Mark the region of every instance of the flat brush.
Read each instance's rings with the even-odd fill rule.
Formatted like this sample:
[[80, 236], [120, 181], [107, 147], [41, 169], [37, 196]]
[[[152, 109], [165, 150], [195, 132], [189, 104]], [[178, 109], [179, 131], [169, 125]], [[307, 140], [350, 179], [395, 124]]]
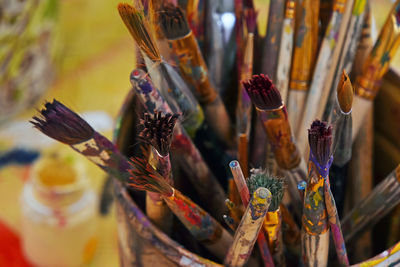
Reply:
[[331, 127], [327, 127], [326, 123], [317, 120], [312, 123], [311, 127], [308, 131], [310, 149], [309, 170], [309, 178], [304, 195], [304, 202], [302, 222], [302, 255], [305, 266], [327, 266], [329, 246], [329, 224], [324, 195], [324, 185], [332, 159], [330, 154], [331, 138]]
[[253, 78], [243, 84], [256, 108], [273, 151], [278, 165], [283, 171], [287, 170], [290, 177], [288, 180], [290, 196], [293, 200], [297, 212], [301, 214], [302, 199], [296, 185], [303, 180], [306, 180], [306, 175], [298, 149], [293, 139], [285, 105], [283, 103], [279, 92], [270, 79], [262, 74], [260, 75], [254, 75]]
[[[210, 170], [204, 159], [195, 145], [187, 132], [184, 124], [178, 123], [174, 131], [174, 135], [172, 141], [172, 150], [180, 152], [175, 154], [179, 156], [179, 161], [181, 166], [187, 174], [187, 177], [206, 205], [214, 216], [220, 216], [226, 212], [224, 201], [226, 197], [222, 187]], [[142, 69], [135, 69], [130, 76], [131, 83], [137, 95], [146, 108], [148, 113], [152, 113], [157, 110], [167, 113], [172, 113], [171, 109], [158, 90], [154, 86], [148, 75]]]
[[125, 183], [129, 180], [129, 176], [128, 169], [130, 168], [129, 161], [124, 155], [120, 153], [113, 143], [105, 137], [94, 130], [84, 119], [61, 103], [54, 99], [53, 102], [46, 102], [43, 109], [39, 111], [41, 115], [34, 116], [30, 122], [39, 130], [46, 135], [60, 142], [68, 145], [73, 149], [87, 158], [113, 177]]
[[354, 140], [367, 112], [372, 107], [373, 100], [376, 96], [380, 88], [382, 78], [389, 68], [390, 62], [394, 56], [400, 44], [400, 0], [397, 0], [393, 5], [385, 23], [381, 30], [377, 40], [367, 59], [363, 64], [362, 73], [357, 77], [355, 86], [356, 90], [356, 95], [353, 107], [353, 128], [352, 139]]
[[271, 193], [265, 188], [261, 187], [251, 194], [251, 198], [238, 227], [235, 233], [234, 239], [225, 258], [224, 263], [225, 266], [234, 267], [241, 267], [248, 261], [257, 238], [262, 226], [271, 201]]
[[177, 63], [185, 81], [194, 89], [194, 94], [204, 109], [206, 119], [219, 138], [231, 148], [234, 144], [231, 123], [225, 107], [218, 93], [211, 83], [208, 74], [208, 70], [195, 37], [190, 29], [185, 16], [181, 9], [171, 4], [165, 4], [159, 12], [159, 23], [162, 30], [177, 57]]
[[286, 266], [285, 257], [283, 252], [282, 229], [282, 215], [280, 209], [281, 202], [283, 198], [284, 192], [284, 180], [279, 178], [274, 177], [268, 174], [267, 172], [260, 169], [253, 169], [250, 177], [246, 180], [250, 193], [253, 194], [259, 188], [265, 188], [269, 190], [272, 194], [271, 203], [268, 209], [268, 211], [263, 224], [263, 228], [268, 235], [268, 242], [270, 250], [276, 266]]
[[[144, 55], [147, 66], [151, 74], [152, 78], [158, 81], [164, 97], [175, 113], [180, 113], [181, 111], [184, 118], [183, 122], [186, 126], [188, 132], [192, 137], [203, 122], [204, 118], [203, 111], [185, 83], [177, 72], [163, 60], [151, 33], [149, 23], [145, 17], [143, 12], [132, 6], [120, 3], [118, 7], [119, 14], [133, 38]], [[146, 61], [147, 57], [150, 61]]]
[[129, 182], [126, 184], [137, 190], [145, 190], [149, 192], [154, 192], [160, 194], [162, 198], [171, 210], [196, 239], [206, 247], [209, 251], [222, 260], [225, 256], [230, 245], [233, 241], [232, 236], [209, 214], [183, 194], [169, 185], [161, 175], [150, 165], [146, 159], [136, 157], [131, 159], [132, 168], [130, 170], [131, 177]]
[[[139, 134], [138, 139], [145, 143], [149, 144], [152, 148], [149, 160], [153, 167], [157, 169], [160, 174], [164, 177], [169, 184], [173, 185], [170, 157], [169, 152], [172, 140], [173, 129], [180, 115], [167, 113], [164, 116], [161, 111], [155, 111], [153, 116], [146, 112], [140, 122], [142, 129]], [[151, 220], [161, 229], [168, 234], [170, 233], [172, 225], [172, 214], [160, 195], [156, 193], [150, 192], [146, 194], [146, 213]]]

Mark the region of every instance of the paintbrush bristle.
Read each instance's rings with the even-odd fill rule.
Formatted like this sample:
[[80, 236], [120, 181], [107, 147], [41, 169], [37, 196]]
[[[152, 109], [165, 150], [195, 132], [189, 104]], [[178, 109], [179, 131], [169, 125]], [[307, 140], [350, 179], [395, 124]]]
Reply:
[[168, 184], [167, 180], [162, 177], [149, 163], [147, 157], [133, 157], [130, 163], [132, 167], [129, 171], [131, 175], [130, 180], [127, 184], [135, 189], [140, 190], [148, 191], [158, 193], [164, 195], [170, 196], [174, 193], [172, 187]]
[[143, 129], [139, 134], [139, 138], [143, 141], [153, 146], [158, 152], [162, 156], [168, 155], [170, 149], [174, 127], [180, 115], [174, 114], [170, 114], [162, 115], [162, 111], [155, 111], [153, 118], [150, 113], [145, 113], [143, 118], [140, 122]]
[[251, 169], [251, 175], [246, 181], [251, 195], [260, 187], [264, 187], [268, 189], [272, 194], [272, 198], [271, 203], [268, 210], [271, 211], [276, 211], [279, 207], [284, 195], [284, 179], [275, 177], [271, 175], [267, 172], [260, 169]]
[[347, 113], [351, 111], [354, 93], [355, 91], [347, 74], [344, 69], [343, 71], [340, 82], [339, 82], [337, 90], [337, 97], [340, 108], [344, 113]]
[[88, 140], [93, 137], [94, 129], [81, 117], [58, 101], [54, 99], [52, 103], [48, 102], [45, 103], [45, 108], [39, 111], [41, 115], [37, 116], [34, 116], [30, 122], [39, 130], [46, 135], [56, 140], [69, 145], [77, 144]]
[[243, 85], [251, 99], [254, 105], [258, 108], [263, 110], [268, 109], [276, 109], [282, 106], [282, 101], [281, 96], [279, 92], [267, 75], [262, 74], [258, 75], [254, 75], [252, 79], [248, 80], [247, 82], [243, 82]]
[[158, 48], [155, 43], [152, 37], [151, 33], [150, 28], [147, 21], [144, 17], [144, 13], [136, 8], [128, 4], [124, 3], [120, 3], [118, 6], [118, 10], [121, 17], [126, 26], [139, 47], [153, 62], [161, 61], [161, 57]]
[[246, 12], [245, 17], [247, 29], [249, 33], [254, 33], [257, 25], [257, 20], [256, 22], [257, 15], [256, 10], [255, 12], [254, 8], [248, 8]]
[[331, 156], [332, 134], [332, 127], [325, 122], [319, 120], [315, 120], [312, 124], [310, 129], [308, 131], [308, 137], [309, 141], [310, 149], [316, 159], [321, 166], [325, 166], [328, 162]]
[[182, 10], [178, 7], [170, 3], [164, 4], [162, 8], [159, 12], [159, 20], [161, 28], [166, 38], [172, 40], [181, 38], [189, 34], [190, 30], [186, 17]]

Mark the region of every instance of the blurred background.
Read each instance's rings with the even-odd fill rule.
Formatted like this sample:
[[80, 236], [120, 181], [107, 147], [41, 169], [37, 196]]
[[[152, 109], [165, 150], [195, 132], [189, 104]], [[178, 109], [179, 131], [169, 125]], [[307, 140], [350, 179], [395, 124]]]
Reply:
[[[77, 159], [83, 163], [86, 176], [95, 192], [100, 193], [105, 176], [98, 168], [66, 146], [60, 145], [34, 130], [28, 121], [45, 100], [57, 99], [82, 114], [98, 131], [111, 138], [115, 119], [130, 88], [129, 75], [135, 66], [135, 45], [118, 15], [116, 7], [119, 1], [115, 0], [102, 1], [86, 0], [2, 0], [0, 7], [0, 144], [0, 266], [30, 266], [27, 262], [17, 260], [21, 230], [21, 197], [23, 186], [32, 173], [30, 162], [41, 156], [56, 152]], [[101, 217], [98, 222], [96, 241], [89, 250], [85, 266], [118, 266], [117, 232], [114, 211], [105, 217]], [[391, 6], [392, 0], [370, 0], [377, 31], [381, 27]], [[265, 16], [262, 8], [265, 3], [260, 0], [254, 1], [260, 12], [258, 20], [262, 21]], [[400, 54], [392, 62], [392, 68], [396, 70], [400, 67]], [[11, 244], [15, 245], [15, 254], [3, 255], [1, 251], [12, 251]], [[38, 73], [31, 70], [34, 66], [42, 71]], [[36, 17], [31, 21], [27, 21], [30, 16]], [[17, 57], [16, 61], [12, 62], [11, 57]]]

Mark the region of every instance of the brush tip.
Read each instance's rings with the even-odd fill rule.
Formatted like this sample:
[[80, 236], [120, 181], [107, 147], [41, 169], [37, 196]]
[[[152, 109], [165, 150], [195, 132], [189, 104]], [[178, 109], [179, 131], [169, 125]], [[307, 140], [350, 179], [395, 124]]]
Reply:
[[267, 189], [271, 192], [272, 196], [271, 203], [269, 207], [269, 211], [275, 211], [278, 209], [281, 202], [283, 198], [284, 192], [284, 179], [275, 177], [270, 174], [264, 170], [258, 169], [252, 169], [250, 177], [246, 180], [249, 190], [252, 195], [258, 188], [263, 187]]
[[176, 114], [172, 114], [168, 113], [163, 115], [161, 111], [155, 111], [153, 117], [152, 117], [150, 113], [145, 113], [143, 119], [139, 122], [143, 128], [139, 134], [139, 138], [143, 141], [153, 146], [157, 150], [159, 154], [163, 156], [167, 156], [169, 152], [172, 140], [173, 130], [178, 119], [180, 115]]
[[332, 127], [326, 122], [318, 120], [314, 120], [312, 124], [310, 129], [308, 131], [308, 135], [310, 150], [315, 157], [318, 162], [321, 166], [325, 166], [329, 160], [331, 156], [332, 134]]
[[354, 89], [350, 80], [350, 79], [344, 69], [337, 89], [337, 97], [340, 108], [344, 113], [347, 113], [351, 111], [354, 94]]
[[81, 117], [57, 100], [53, 99], [53, 102], [46, 102], [43, 109], [39, 111], [40, 115], [32, 117], [31, 123], [39, 130], [46, 135], [56, 140], [69, 145], [77, 144], [88, 140], [93, 137], [94, 131], [92, 127]]
[[188, 22], [184, 13], [179, 7], [169, 3], [164, 4], [159, 12], [159, 19], [161, 28], [163, 32], [167, 39], [173, 40], [174, 39], [178, 39], [183, 37], [190, 33], [190, 28]]
[[276, 109], [282, 106], [282, 99], [280, 94], [278, 90], [274, 85], [267, 75], [261, 74], [259, 75], [254, 75], [252, 79], [248, 80], [247, 82], [243, 82], [243, 86], [246, 90], [252, 101], [256, 107], [263, 110], [268, 109]]

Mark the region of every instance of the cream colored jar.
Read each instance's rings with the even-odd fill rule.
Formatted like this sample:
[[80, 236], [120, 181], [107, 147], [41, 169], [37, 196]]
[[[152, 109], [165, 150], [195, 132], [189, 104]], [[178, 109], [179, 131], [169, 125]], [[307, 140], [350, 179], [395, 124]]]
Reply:
[[90, 188], [80, 165], [69, 158], [64, 158], [54, 155], [42, 159], [34, 166], [31, 178], [26, 184], [21, 197], [22, 213], [22, 236], [24, 253], [31, 262], [37, 266], [44, 267], [67, 267], [79, 266], [89, 262], [93, 257], [97, 244], [96, 222], [97, 218], [97, 199], [94, 191]]

